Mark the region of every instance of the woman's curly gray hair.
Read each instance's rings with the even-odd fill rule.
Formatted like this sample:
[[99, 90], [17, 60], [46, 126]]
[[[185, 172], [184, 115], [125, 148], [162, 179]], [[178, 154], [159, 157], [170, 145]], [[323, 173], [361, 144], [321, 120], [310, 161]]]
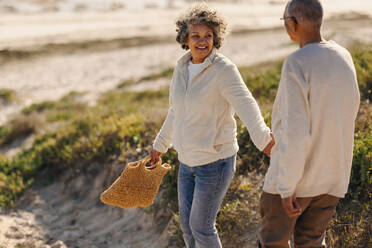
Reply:
[[203, 3], [194, 6], [176, 21], [176, 30], [177, 34], [176, 41], [181, 44], [182, 48], [188, 50], [189, 48], [186, 44], [189, 32], [190, 26], [200, 24], [204, 24], [209, 26], [213, 31], [213, 44], [217, 49], [221, 47], [226, 31], [227, 24], [225, 20], [221, 14], [215, 10], [210, 9], [207, 4]]

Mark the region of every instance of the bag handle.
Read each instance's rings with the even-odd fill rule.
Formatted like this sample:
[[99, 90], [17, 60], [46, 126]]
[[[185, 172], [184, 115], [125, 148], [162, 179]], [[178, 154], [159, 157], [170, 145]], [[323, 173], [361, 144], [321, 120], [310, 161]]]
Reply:
[[162, 160], [160, 156], [158, 162], [154, 164], [149, 166], [150, 167], [146, 167], [146, 163], [147, 164], [150, 162], [151, 158], [151, 156], [149, 155], [147, 156], [143, 159], [142, 158], [141, 164], [140, 166], [144, 169], [152, 170], [156, 168], [162, 164]]

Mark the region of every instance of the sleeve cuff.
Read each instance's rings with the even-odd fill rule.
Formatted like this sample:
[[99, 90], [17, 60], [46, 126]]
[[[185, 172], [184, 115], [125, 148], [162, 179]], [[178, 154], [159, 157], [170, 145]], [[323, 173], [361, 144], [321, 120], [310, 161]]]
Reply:
[[295, 192], [290, 192], [292, 193], [280, 193], [280, 195], [282, 199], [285, 198], [291, 197], [294, 193]]
[[271, 135], [271, 131], [270, 128], [266, 127], [262, 134], [260, 135], [264, 135], [263, 136], [260, 141], [259, 144], [256, 144], [257, 148], [261, 151], [263, 151], [266, 147], [271, 141], [272, 139]]
[[168, 148], [167, 146], [163, 145], [159, 142], [159, 139], [156, 139], [153, 144], [153, 149], [157, 150], [158, 152], [165, 153], [167, 152]]

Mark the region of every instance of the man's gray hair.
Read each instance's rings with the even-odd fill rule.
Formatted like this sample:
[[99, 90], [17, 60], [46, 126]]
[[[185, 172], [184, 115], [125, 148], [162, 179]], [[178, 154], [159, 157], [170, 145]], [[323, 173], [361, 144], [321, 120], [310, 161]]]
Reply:
[[309, 22], [320, 26], [322, 22], [323, 16], [323, 9], [322, 5], [319, 0], [293, 0], [289, 1], [286, 7], [286, 14], [290, 16], [295, 16], [295, 18], [299, 21], [305, 22]]

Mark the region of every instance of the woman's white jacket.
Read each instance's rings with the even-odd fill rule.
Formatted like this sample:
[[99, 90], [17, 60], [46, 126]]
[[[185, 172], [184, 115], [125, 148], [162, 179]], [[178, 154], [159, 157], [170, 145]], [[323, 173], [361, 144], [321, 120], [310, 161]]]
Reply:
[[198, 166], [213, 162], [234, 155], [239, 149], [237, 141], [237, 127], [234, 117], [235, 111], [247, 128], [253, 142], [259, 150], [263, 150], [271, 139], [270, 130], [265, 123], [257, 103], [243, 81], [237, 67], [230, 60], [213, 49], [211, 53], [205, 60], [205, 67], [191, 81], [187, 82], [188, 78], [187, 65], [191, 58], [190, 52], [188, 52], [178, 60], [170, 86], [170, 107], [166, 118], [153, 144], [153, 149], [165, 153], [172, 145], [177, 152], [179, 161], [189, 166]]

